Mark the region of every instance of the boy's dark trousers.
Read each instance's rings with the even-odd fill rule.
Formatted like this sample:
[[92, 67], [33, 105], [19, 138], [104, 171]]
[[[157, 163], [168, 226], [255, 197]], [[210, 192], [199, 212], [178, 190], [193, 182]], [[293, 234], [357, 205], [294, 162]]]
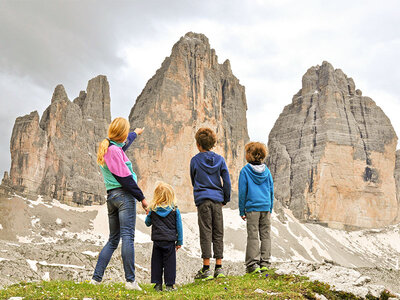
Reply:
[[209, 200], [204, 200], [204, 202], [197, 207], [198, 213], [198, 223], [199, 227], [200, 243], [202, 254], [202, 258], [211, 258], [211, 243], [213, 246], [214, 258], [219, 259], [223, 259], [223, 237], [224, 231], [223, 222], [222, 203]]
[[176, 254], [175, 241], [154, 241], [153, 246], [151, 262], [151, 283], [157, 283], [162, 284], [162, 276], [164, 272], [164, 280], [166, 285], [174, 285], [176, 277]]

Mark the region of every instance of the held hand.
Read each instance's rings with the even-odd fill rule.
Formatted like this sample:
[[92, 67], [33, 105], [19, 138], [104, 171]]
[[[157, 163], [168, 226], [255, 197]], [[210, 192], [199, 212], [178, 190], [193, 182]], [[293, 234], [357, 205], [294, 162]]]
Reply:
[[246, 221], [246, 216], [244, 215], [245, 216], [241, 216], [242, 220]]
[[148, 213], [148, 204], [146, 199], [144, 199], [141, 201], [142, 207], [145, 211], [147, 215]]
[[144, 127], [142, 128], [135, 128], [134, 132], [138, 135], [141, 135], [143, 133], [144, 129]]
[[179, 251], [177, 250], [181, 248], [181, 245], [176, 245], [176, 251]]

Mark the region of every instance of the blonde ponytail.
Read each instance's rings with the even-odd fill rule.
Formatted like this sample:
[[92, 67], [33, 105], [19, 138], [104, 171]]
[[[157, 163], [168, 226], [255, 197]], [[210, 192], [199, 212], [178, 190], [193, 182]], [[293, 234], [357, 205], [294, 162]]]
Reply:
[[97, 164], [103, 166], [104, 166], [105, 162], [104, 159], [104, 155], [106, 154], [110, 143], [108, 139], [104, 139], [104, 140], [100, 142], [97, 154]]
[[129, 132], [130, 127], [129, 123], [126, 119], [121, 117], [116, 117], [110, 124], [108, 130], [108, 138], [104, 139], [99, 145], [99, 148], [97, 154], [97, 164], [103, 166], [104, 166], [105, 162], [104, 160], [104, 156], [107, 152], [108, 148], [110, 144], [110, 140], [114, 141], [118, 143], [123, 143], [127, 139]]

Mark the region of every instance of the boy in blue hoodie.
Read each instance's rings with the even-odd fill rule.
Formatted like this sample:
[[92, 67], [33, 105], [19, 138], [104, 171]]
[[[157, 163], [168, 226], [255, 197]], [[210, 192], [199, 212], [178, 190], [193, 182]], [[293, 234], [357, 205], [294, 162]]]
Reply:
[[[195, 135], [197, 146], [199, 153], [192, 158], [190, 164], [190, 172], [193, 188], [194, 200], [197, 207], [200, 238], [200, 243], [203, 261], [203, 268], [199, 270], [194, 279], [206, 280], [220, 277], [225, 277], [222, 267], [223, 251], [223, 221], [222, 206], [230, 201], [231, 185], [228, 168], [223, 157], [211, 151], [216, 142], [216, 134], [209, 128], [200, 128]], [[213, 246], [213, 252], [216, 262], [214, 274], [210, 271], [211, 243]]]
[[180, 212], [176, 205], [175, 194], [173, 188], [164, 182], [160, 182], [155, 189], [153, 199], [150, 206], [150, 210], [145, 220], [145, 224], [152, 227], [151, 238], [153, 242], [153, 247], [151, 261], [151, 282], [155, 284], [154, 289], [157, 291], [162, 291], [162, 277], [163, 273], [167, 291], [175, 290], [174, 286], [176, 277], [176, 251], [183, 245], [183, 234], [181, 217]]
[[[256, 142], [250, 142], [245, 146], [246, 158], [248, 164], [244, 166], [240, 172], [239, 181], [239, 211], [241, 218], [247, 222], [247, 240], [245, 264], [247, 273], [257, 273], [267, 271], [270, 264], [271, 248], [271, 240], [270, 236], [271, 226], [271, 215], [273, 207], [274, 194], [273, 185], [273, 180], [270, 171], [263, 162], [267, 154], [266, 145]], [[259, 239], [261, 242], [261, 247], [259, 244]]]

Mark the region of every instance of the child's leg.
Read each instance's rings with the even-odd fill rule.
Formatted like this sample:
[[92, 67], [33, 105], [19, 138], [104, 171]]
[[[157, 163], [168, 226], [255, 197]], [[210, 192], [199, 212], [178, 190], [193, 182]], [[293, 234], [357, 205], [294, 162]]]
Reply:
[[165, 284], [168, 286], [174, 285], [175, 284], [176, 274], [176, 255], [175, 242], [163, 242], [163, 255], [164, 277]]
[[[202, 254], [202, 259], [209, 259], [211, 256], [211, 252], [212, 230], [212, 208], [211, 210], [212, 200], [206, 200], [201, 204], [197, 207], [198, 213], [198, 220], [200, 239], [200, 243]], [[205, 261], [207, 260], [203, 260], [203, 262]]]
[[224, 249], [223, 240], [224, 230], [223, 223], [223, 219], [222, 204], [217, 202], [213, 202], [212, 205], [212, 237], [214, 257], [218, 260], [216, 262], [217, 266], [222, 264], [223, 254], [223, 247]]
[[246, 212], [247, 230], [247, 237], [246, 256], [245, 263], [248, 268], [253, 266], [259, 263], [260, 259], [259, 235], [259, 226], [260, 212], [255, 211], [253, 212]]
[[153, 243], [153, 247], [151, 261], [151, 282], [154, 283], [162, 284], [163, 264], [163, 256], [162, 249], [159, 244], [161, 242], [155, 241]]
[[271, 213], [269, 212], [262, 212], [261, 214], [259, 231], [260, 235], [261, 245], [260, 251], [261, 253], [260, 260], [260, 264], [263, 268], [263, 266], [268, 267], [270, 263], [271, 249], [271, 239], [270, 235], [271, 229]]

